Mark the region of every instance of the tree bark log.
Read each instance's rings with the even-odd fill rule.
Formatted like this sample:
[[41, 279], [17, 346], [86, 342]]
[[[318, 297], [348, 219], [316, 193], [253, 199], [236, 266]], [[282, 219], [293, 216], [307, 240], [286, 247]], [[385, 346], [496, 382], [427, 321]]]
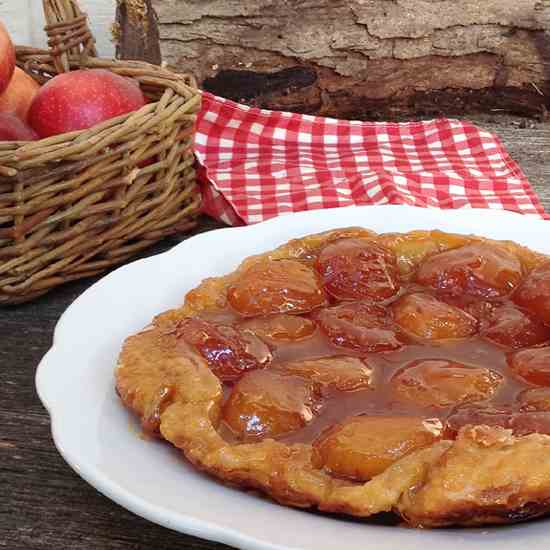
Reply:
[[159, 32], [156, 14], [151, 4], [151, 0], [117, 0], [116, 22], [114, 28], [114, 35], [116, 43], [116, 54], [119, 59], [140, 60], [160, 65], [161, 61], [161, 55], [159, 39]]
[[370, 119], [439, 114], [461, 114], [477, 110], [501, 110], [542, 117], [550, 106], [550, 0], [152, 0], [158, 15], [161, 48], [165, 61], [181, 69], [194, 72], [206, 90], [257, 106], [342, 117]]

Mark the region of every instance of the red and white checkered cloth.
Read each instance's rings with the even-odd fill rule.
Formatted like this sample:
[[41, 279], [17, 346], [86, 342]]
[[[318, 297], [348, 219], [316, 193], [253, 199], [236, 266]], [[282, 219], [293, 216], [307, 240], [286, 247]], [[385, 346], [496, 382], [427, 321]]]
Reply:
[[250, 224], [283, 214], [304, 210], [355, 205], [384, 204], [401, 204], [437, 208], [484, 208], [505, 209], [547, 218], [543, 208], [520, 168], [510, 157], [498, 138], [468, 122], [448, 119], [406, 123], [384, 123], [349, 121], [251, 108], [204, 92], [202, 110], [198, 118], [195, 147], [201, 170], [205, 212], [231, 225]]

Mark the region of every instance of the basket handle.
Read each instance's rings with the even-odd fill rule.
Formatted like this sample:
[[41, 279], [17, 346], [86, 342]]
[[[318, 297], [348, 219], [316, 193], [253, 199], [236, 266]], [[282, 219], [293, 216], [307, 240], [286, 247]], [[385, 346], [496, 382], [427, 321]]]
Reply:
[[82, 12], [76, 0], [43, 0], [43, 7], [46, 23], [45, 31], [48, 37], [48, 44], [55, 68], [60, 73], [70, 71], [70, 59], [76, 57], [83, 61], [88, 57], [93, 57], [97, 56], [94, 37], [89, 28], [86, 14]]

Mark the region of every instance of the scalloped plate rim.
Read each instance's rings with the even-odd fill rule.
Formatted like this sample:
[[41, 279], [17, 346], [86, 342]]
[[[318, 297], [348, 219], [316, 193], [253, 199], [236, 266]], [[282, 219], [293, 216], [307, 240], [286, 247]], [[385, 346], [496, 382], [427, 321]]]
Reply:
[[[85, 460], [64, 438], [62, 421], [56, 414], [56, 403], [48, 393], [55, 381], [56, 362], [63, 354], [64, 345], [72, 329], [69, 325], [73, 317], [78, 317], [79, 310], [87, 307], [86, 301], [100, 289], [114, 283], [115, 279], [135, 273], [148, 265], [170, 262], [172, 257], [185, 253], [186, 249], [198, 243], [219, 240], [224, 234], [235, 241], [241, 233], [266, 232], [278, 225], [287, 223], [296, 225], [299, 221], [318, 218], [339, 218], [342, 211], [364, 212], [368, 214], [397, 212], [401, 211], [415, 218], [422, 212], [429, 213], [427, 217], [442, 217], [440, 224], [445, 225], [450, 218], [469, 220], [488, 216], [498, 221], [508, 218], [515, 223], [545, 230], [549, 223], [545, 220], [508, 211], [485, 209], [440, 210], [400, 205], [384, 205], [380, 206], [365, 206], [306, 211], [273, 218], [259, 224], [232, 228], [222, 228], [198, 234], [180, 243], [169, 250], [157, 255], [133, 261], [114, 270], [92, 285], [75, 299], [60, 317], [55, 327], [52, 346], [42, 359], [37, 369], [35, 382], [38, 396], [50, 414], [53, 438], [58, 451], [75, 472], [102, 493], [122, 506], [147, 519], [171, 529], [206, 539], [253, 550], [292, 550], [305, 547], [286, 543], [280, 544], [251, 535], [241, 528], [230, 528], [183, 513], [176, 513], [155, 505], [125, 489]], [[461, 534], [467, 536], [472, 530], [423, 531], [423, 540], [433, 539], [441, 544], [445, 540], [437, 534], [453, 531], [457, 537], [457, 544], [441, 546], [441, 550], [463, 547], [473, 547], [482, 541], [467, 541]], [[401, 550], [415, 549], [417, 536], [407, 536], [411, 531], [399, 530]], [[482, 533], [507, 532], [509, 539], [511, 532], [529, 529], [529, 523], [514, 527], [483, 528]], [[384, 216], [388, 221], [387, 231], [400, 231], [394, 218]], [[380, 529], [385, 532], [387, 528], [364, 525], [365, 537], [370, 529]], [[479, 228], [459, 232], [466, 234], [484, 234]], [[349, 224], [339, 222], [333, 226], [359, 225], [357, 222]], [[218, 483], [214, 480], [205, 478], [204, 483]], [[360, 225], [370, 227], [368, 219]], [[501, 539], [497, 548], [505, 548]], [[372, 548], [382, 548], [377, 541]], [[431, 227], [421, 227], [420, 221], [417, 229], [427, 229]], [[265, 250], [277, 245], [267, 244]], [[544, 519], [534, 524], [548, 523]], [[530, 542], [533, 550], [539, 547]], [[510, 235], [509, 239], [514, 240], [516, 236]], [[407, 544], [407, 537], [413, 545]], [[550, 254], [550, 244], [546, 252]], [[445, 226], [436, 228], [445, 230]], [[301, 236], [299, 230], [295, 236]], [[304, 514], [297, 510], [296, 514]]]

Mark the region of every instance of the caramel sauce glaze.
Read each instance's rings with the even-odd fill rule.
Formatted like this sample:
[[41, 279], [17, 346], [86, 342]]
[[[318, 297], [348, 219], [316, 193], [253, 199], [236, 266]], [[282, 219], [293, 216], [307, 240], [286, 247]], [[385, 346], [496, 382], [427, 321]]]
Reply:
[[[495, 394], [489, 399], [468, 404], [478, 408], [501, 409], [514, 403], [518, 394], [527, 388], [534, 387], [513, 376], [507, 362], [507, 356], [511, 349], [493, 343], [479, 336], [441, 341], [430, 341], [399, 334], [404, 344], [401, 349], [387, 352], [365, 353], [334, 346], [318, 327], [312, 335], [299, 341], [270, 343], [273, 359], [268, 368], [275, 368], [283, 362], [334, 356], [360, 356], [373, 371], [370, 388], [348, 392], [333, 392], [323, 397], [321, 412], [301, 430], [276, 438], [287, 443], [311, 443], [325, 430], [349, 417], [363, 414], [376, 415], [392, 414], [399, 415], [416, 415], [428, 418], [438, 418], [444, 422], [459, 405], [445, 407], [423, 406], [413, 402], [397, 399], [389, 384], [392, 376], [410, 362], [422, 359], [441, 359], [455, 361], [470, 366], [483, 367], [499, 373], [504, 378]], [[243, 320], [229, 308], [223, 311], [203, 313], [200, 317], [213, 323], [234, 324]], [[411, 283], [402, 289], [398, 296], [382, 303], [387, 307], [402, 295], [427, 289]], [[233, 443], [239, 440], [223, 422], [218, 429], [226, 440]], [[234, 384], [224, 382], [224, 394], [226, 401]], [[504, 299], [499, 299], [498, 303], [509, 303]]]

